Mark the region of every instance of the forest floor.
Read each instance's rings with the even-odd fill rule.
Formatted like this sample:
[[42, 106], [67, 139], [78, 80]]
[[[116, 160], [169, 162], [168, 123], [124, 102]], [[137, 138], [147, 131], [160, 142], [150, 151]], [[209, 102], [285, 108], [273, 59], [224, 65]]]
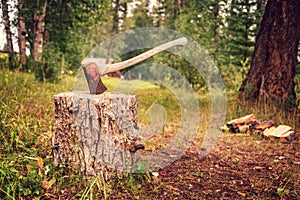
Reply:
[[186, 151], [182, 157], [170, 165], [161, 170], [158, 177], [153, 176], [149, 179], [139, 186], [138, 190], [126, 188], [119, 188], [119, 192], [114, 191], [111, 198], [138, 199], [300, 199], [300, 143], [298, 139], [289, 144], [282, 144], [277, 141], [265, 140], [252, 135], [240, 134], [223, 133], [215, 147], [211, 150], [207, 156], [199, 158], [199, 148], [195, 146]]
[[[78, 172], [70, 166], [55, 167], [53, 163], [51, 139], [54, 121], [54, 112], [53, 95], [74, 90], [74, 77], [66, 77], [58, 83], [43, 83], [36, 81], [33, 74], [18, 72], [13, 73], [6, 70], [0, 70], [0, 142], [2, 146], [0, 150], [0, 199], [125, 199], [300, 199], [300, 136], [290, 144], [283, 144], [276, 141], [262, 139], [255, 135], [222, 133], [216, 145], [209, 151], [205, 157], [200, 157], [199, 152], [204, 150], [201, 146], [211, 118], [208, 96], [199, 95], [199, 101], [202, 111], [199, 131], [189, 149], [185, 151], [181, 157], [163, 168], [156, 173], [127, 174], [121, 179], [104, 182], [98, 177], [91, 179]], [[168, 117], [162, 133], [156, 134], [147, 140], [145, 150], [139, 153], [157, 150], [165, 145], [173, 139], [180, 120], [180, 106], [176, 97], [168, 90], [152, 84], [135, 91], [139, 101], [138, 124], [149, 124], [148, 112], [152, 105], [159, 104], [163, 106]], [[227, 121], [248, 114], [227, 105]], [[121, 84], [122, 87], [129, 88], [139, 83], [138, 81], [129, 81]], [[117, 84], [117, 79], [106, 79], [106, 83], [109, 89]], [[270, 112], [275, 116], [280, 113]]]

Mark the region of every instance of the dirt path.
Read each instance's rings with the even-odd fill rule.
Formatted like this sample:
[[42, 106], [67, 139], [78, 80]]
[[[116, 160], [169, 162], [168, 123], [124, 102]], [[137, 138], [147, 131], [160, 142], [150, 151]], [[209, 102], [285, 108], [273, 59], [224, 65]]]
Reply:
[[218, 143], [212, 151], [204, 158], [199, 158], [198, 148], [194, 147], [178, 160], [171, 165], [161, 170], [158, 178], [152, 176], [152, 183], [144, 185], [142, 189], [149, 199], [300, 199], [300, 147], [299, 139], [289, 144], [282, 144], [275, 141], [265, 140], [249, 135], [241, 136], [227, 133], [222, 135]]

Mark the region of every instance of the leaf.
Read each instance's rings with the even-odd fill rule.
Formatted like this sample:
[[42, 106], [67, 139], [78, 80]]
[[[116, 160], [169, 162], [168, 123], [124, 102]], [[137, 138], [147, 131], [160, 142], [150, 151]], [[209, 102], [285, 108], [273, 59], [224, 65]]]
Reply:
[[240, 192], [238, 190], [237, 194], [241, 195], [242, 197], [246, 197], [246, 193]]
[[42, 158], [40, 157], [38, 157], [37, 160], [38, 165], [39, 169], [43, 169], [43, 167], [44, 163]]
[[54, 176], [48, 183], [48, 188], [50, 188], [56, 183], [56, 179]]
[[43, 174], [43, 167], [44, 163], [42, 158], [40, 157], [38, 157], [37, 160], [38, 165], [39, 169], [38, 175], [39, 174], [41, 177]]
[[252, 168], [255, 170], [260, 171], [266, 170], [265, 169], [265, 167], [257, 166], [256, 166]]
[[152, 175], [156, 177], [160, 176], [159, 175], [159, 173], [157, 172], [152, 172]]
[[50, 181], [46, 180], [44, 180], [42, 181], [42, 185], [44, 189], [49, 189], [56, 183], [56, 179], [54, 176]]

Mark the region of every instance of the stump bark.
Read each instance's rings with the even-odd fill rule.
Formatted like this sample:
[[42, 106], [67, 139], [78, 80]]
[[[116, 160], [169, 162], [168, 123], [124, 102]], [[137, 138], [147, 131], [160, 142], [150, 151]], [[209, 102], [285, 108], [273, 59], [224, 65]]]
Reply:
[[144, 147], [140, 135], [137, 123], [137, 100], [134, 95], [107, 93], [99, 95], [93, 95], [81, 92], [68, 92], [58, 94], [54, 96], [55, 110], [55, 122], [52, 140], [54, 161], [56, 165], [65, 164], [81, 171], [86, 175], [90, 176], [94, 176], [101, 172], [105, 175], [106, 180], [110, 178], [113, 171], [130, 171], [134, 164], [134, 155], [137, 150]]

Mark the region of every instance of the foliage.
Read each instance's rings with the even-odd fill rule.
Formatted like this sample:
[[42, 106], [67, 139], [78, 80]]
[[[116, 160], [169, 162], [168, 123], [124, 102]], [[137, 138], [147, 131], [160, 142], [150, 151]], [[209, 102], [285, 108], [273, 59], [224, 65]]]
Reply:
[[257, 4], [261, 1], [254, 1], [248, 0], [246, 1], [236, 0], [231, 2], [232, 3], [229, 9], [229, 14], [226, 20], [228, 24], [228, 29], [227, 27], [226, 33], [228, 38], [226, 41], [228, 47], [228, 51], [226, 51], [226, 56], [231, 57], [231, 59], [227, 61], [235, 66], [241, 66], [240, 61], [244, 62], [252, 56], [254, 49], [254, 39], [258, 31], [259, 24], [261, 20], [262, 12], [264, 10], [258, 8]]
[[[232, 90], [236, 90], [239, 86], [234, 82], [242, 79], [236, 77], [240, 70], [244, 70], [240, 62], [246, 62], [246, 59], [250, 59], [253, 49], [255, 36], [263, 8], [261, 0], [257, 1], [248, 0], [244, 1], [237, 0], [233, 1], [226, 1], [206, 0], [202, 1], [190, 0], [171, 1], [157, 0], [156, 4], [150, 9], [150, 0], [144, 0], [134, 2], [130, 0], [89, 0], [81, 2], [75, 0], [67, 1], [62, 1], [50, 0], [48, 2], [45, 23], [44, 45], [43, 60], [37, 63], [30, 61], [31, 71], [35, 71], [38, 80], [48, 80], [53, 81], [58, 80], [62, 72], [76, 71], [80, 64], [81, 60], [91, 52], [91, 49], [111, 35], [120, 31], [136, 28], [152, 26], [171, 28], [184, 33], [198, 42], [209, 52], [217, 64], [227, 82], [226, 86]], [[205, 86], [202, 79], [194, 73], [188, 63], [178, 60], [174, 60], [172, 55], [165, 54], [168, 66], [172, 66], [185, 75], [195, 90], [203, 90]], [[33, 50], [34, 36], [34, 27], [32, 21], [32, 13], [38, 13], [43, 1], [37, 1], [34, 3], [26, 0], [24, 4], [24, 9], [20, 10], [19, 14], [24, 16], [26, 21], [27, 37], [27, 41], [32, 55]], [[136, 52], [129, 52], [121, 58], [124, 59], [139, 54], [142, 50]], [[228, 77], [228, 68], [232, 68], [234, 72]], [[129, 6], [135, 5], [129, 16]], [[155, 59], [159, 62], [163, 56], [159, 56]], [[125, 48], [132, 44], [127, 44], [121, 48]]]
[[127, 17], [124, 23], [123, 28], [125, 30], [136, 28], [148, 27], [152, 27], [153, 25], [153, 17], [151, 13], [149, 11], [149, 0], [141, 0], [140, 4], [135, 7], [132, 11], [132, 15], [131, 17]]
[[36, 65], [33, 70], [34, 70], [36, 79], [40, 81], [44, 81], [49, 80], [47, 81], [53, 82], [59, 80], [59, 76], [62, 71], [63, 71], [64, 64], [62, 59], [63, 58], [62, 54], [59, 50], [55, 49], [54, 45], [49, 44], [49, 42], [48, 42], [42, 53], [42, 62], [38, 63], [39, 62], [34, 62], [34, 65]]

